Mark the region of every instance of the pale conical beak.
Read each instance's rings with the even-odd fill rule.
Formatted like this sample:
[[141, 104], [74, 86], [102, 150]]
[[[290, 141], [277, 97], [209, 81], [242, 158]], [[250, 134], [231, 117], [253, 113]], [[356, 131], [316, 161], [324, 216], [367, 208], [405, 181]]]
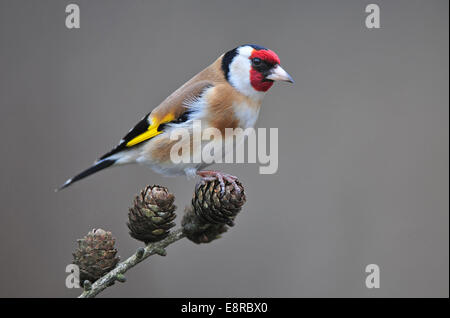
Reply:
[[270, 74], [265, 78], [267, 79], [275, 81], [284, 81], [292, 83], [294, 83], [294, 82], [291, 76], [279, 65], [277, 65], [273, 70], [272, 68], [271, 74]]

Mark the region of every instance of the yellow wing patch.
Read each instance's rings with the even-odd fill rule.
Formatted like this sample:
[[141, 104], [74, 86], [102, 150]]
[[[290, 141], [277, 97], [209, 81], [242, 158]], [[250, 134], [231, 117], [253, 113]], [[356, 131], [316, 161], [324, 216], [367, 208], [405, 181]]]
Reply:
[[172, 114], [167, 114], [161, 121], [153, 119], [152, 120], [152, 124], [149, 126], [147, 131], [137, 136], [131, 140], [126, 144], [127, 147], [131, 147], [142, 142], [160, 134], [163, 131], [158, 131], [158, 128], [161, 124], [169, 122], [174, 120], [175, 116]]

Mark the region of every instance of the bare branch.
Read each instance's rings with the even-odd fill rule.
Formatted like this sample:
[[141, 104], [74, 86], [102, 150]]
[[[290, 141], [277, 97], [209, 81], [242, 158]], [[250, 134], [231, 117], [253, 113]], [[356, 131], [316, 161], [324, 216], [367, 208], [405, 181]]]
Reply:
[[[172, 222], [175, 217], [174, 212], [176, 208], [173, 203], [174, 197], [166, 188], [159, 186], [148, 186], [135, 198], [134, 205], [129, 211], [129, 221], [130, 235], [135, 238], [146, 243], [151, 242], [145, 247], [139, 247], [134, 254], [124, 261], [117, 264], [114, 268], [92, 283], [88, 279], [84, 283], [84, 291], [78, 298], [92, 298], [111, 286], [117, 281], [122, 283], [126, 281], [125, 273], [130, 269], [149, 257], [156, 254], [162, 256], [166, 255], [166, 247], [185, 237], [197, 244], [208, 243], [219, 238], [222, 233], [226, 232], [229, 226], [233, 226], [235, 217], [241, 209], [246, 200], [243, 188], [239, 181], [227, 182], [223, 184], [218, 180], [212, 180], [197, 184], [192, 201], [186, 208], [180, 228], [171, 233], [167, 231], [176, 224]], [[114, 242], [110, 232], [102, 231], [100, 234], [105, 233], [109, 235], [109, 250], [113, 248]], [[86, 250], [82, 250], [78, 253], [85, 257]], [[89, 271], [89, 266], [79, 260]], [[118, 250], [114, 249], [113, 257]], [[88, 261], [93, 261], [91, 256]], [[92, 244], [92, 238], [88, 241]], [[118, 258], [112, 259], [117, 262]]]
[[115, 268], [99, 279], [83, 291], [79, 298], [93, 298], [108, 287], [113, 285], [115, 281], [124, 281], [124, 273], [152, 255], [158, 254], [159, 255], [165, 255], [165, 248], [171, 244], [185, 237], [182, 228], [180, 228], [171, 233], [164, 239], [155, 243], [149, 244], [144, 248], [139, 248], [134, 254], [124, 261], [119, 263]]

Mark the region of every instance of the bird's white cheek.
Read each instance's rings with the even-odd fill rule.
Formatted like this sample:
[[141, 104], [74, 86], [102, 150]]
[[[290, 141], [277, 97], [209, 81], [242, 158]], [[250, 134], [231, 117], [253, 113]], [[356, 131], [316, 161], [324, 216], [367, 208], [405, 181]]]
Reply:
[[242, 56], [237, 56], [230, 65], [229, 80], [232, 86], [238, 90], [241, 93], [255, 100], [260, 100], [264, 97], [265, 93], [264, 92], [256, 91], [251, 84], [250, 79], [250, 72], [251, 68], [250, 61], [248, 57]]
[[229, 80], [233, 86], [239, 90], [246, 90], [252, 88], [250, 82], [250, 64], [247, 58], [241, 56], [237, 56], [233, 61], [230, 66]]

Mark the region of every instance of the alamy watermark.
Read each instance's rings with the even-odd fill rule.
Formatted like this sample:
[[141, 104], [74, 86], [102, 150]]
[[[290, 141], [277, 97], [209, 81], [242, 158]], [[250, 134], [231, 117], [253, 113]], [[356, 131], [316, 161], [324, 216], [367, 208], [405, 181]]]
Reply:
[[365, 271], [365, 272], [370, 274], [366, 276], [365, 284], [368, 289], [370, 289], [376, 288], [376, 289], [380, 288], [380, 269], [378, 265], [376, 264], [370, 264], [366, 266]]
[[65, 24], [68, 29], [79, 29], [80, 27], [80, 9], [78, 5], [76, 4], [70, 4], [66, 6], [65, 12], [68, 13], [66, 17]]
[[376, 4], [370, 4], [366, 6], [365, 13], [369, 13], [366, 17], [365, 23], [367, 28], [370, 29], [379, 29], [380, 27], [380, 7]]
[[80, 271], [78, 266], [74, 264], [68, 264], [66, 267], [66, 273], [68, 273], [68, 274], [65, 281], [66, 288], [72, 289], [73, 288], [80, 288]]
[[[247, 163], [256, 163], [258, 158], [259, 163], [264, 164], [259, 169], [260, 174], [273, 174], [277, 172], [278, 168], [278, 128], [270, 128], [267, 136], [267, 128], [249, 128], [245, 129], [239, 128], [224, 128], [224, 135], [221, 130], [213, 127], [202, 128], [201, 120], [194, 120], [191, 128], [177, 128], [171, 131], [170, 138], [172, 141], [176, 141], [172, 146], [170, 152], [170, 159], [175, 164], [203, 163], [207, 164], [220, 163], [244, 163], [247, 157]], [[245, 144], [247, 144], [247, 156], [245, 154]], [[269, 144], [269, 150], [267, 146], [267, 140]]]

